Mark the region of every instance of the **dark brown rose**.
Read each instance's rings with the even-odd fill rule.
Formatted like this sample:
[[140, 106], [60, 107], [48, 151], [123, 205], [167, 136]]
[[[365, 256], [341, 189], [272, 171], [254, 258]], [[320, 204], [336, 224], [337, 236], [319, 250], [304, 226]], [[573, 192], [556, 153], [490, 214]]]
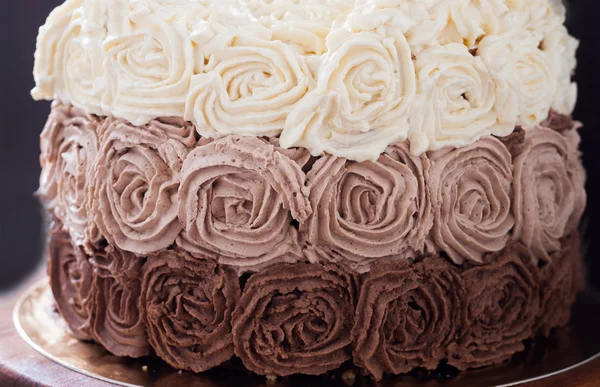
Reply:
[[464, 314], [462, 301], [465, 297], [464, 285], [457, 268], [439, 257], [429, 257], [418, 263], [401, 262], [377, 265], [367, 274], [363, 276], [352, 336], [354, 347], [354, 360], [356, 365], [364, 368], [379, 381], [386, 372], [395, 375], [408, 372], [417, 367], [435, 369], [441, 360], [447, 356], [447, 347], [456, 340], [460, 327], [465, 322], [460, 320]]
[[51, 289], [59, 311], [67, 323], [73, 334], [79, 340], [92, 340], [90, 325], [91, 312], [94, 308], [93, 287], [93, 268], [82, 250], [74, 246], [68, 232], [63, 229], [56, 229], [51, 232], [48, 249], [49, 257], [49, 271]]
[[196, 259], [183, 252], [167, 250], [149, 257], [143, 269], [142, 293], [140, 307], [146, 323], [150, 343], [159, 357], [175, 368], [202, 372], [217, 366], [230, 359], [234, 353], [231, 330], [231, 315], [240, 297], [239, 279], [231, 269], [219, 266], [212, 261]]
[[581, 281], [579, 267], [581, 260], [581, 239], [578, 233], [574, 233], [570, 238], [566, 238], [562, 241], [563, 249], [550, 255], [550, 260], [543, 268], [541, 272], [540, 301], [541, 302], [536, 331], [542, 335], [548, 337], [553, 328], [563, 327], [567, 325], [571, 316], [571, 309], [581, 286], [576, 282]]
[[195, 148], [188, 156], [183, 164], [181, 186], [179, 193], [179, 218], [185, 230], [177, 241], [179, 246], [196, 254], [216, 256], [221, 263], [231, 265], [242, 271], [251, 271], [278, 262], [294, 262], [302, 258], [297, 232], [291, 221], [304, 222], [311, 211], [305, 181], [305, 176], [300, 165], [272, 145], [260, 139], [229, 136]]
[[319, 257], [332, 255], [323, 251], [331, 250], [346, 258], [346, 264], [360, 272], [368, 270], [371, 262], [376, 259], [395, 256], [409, 252], [423, 252], [425, 248], [425, 239], [433, 223], [429, 195], [425, 185], [425, 177], [429, 167], [429, 163], [426, 157], [415, 157], [410, 154], [406, 145], [398, 144], [389, 147], [377, 162], [364, 162], [360, 163], [333, 156], [324, 156], [316, 162], [308, 175], [311, 205], [314, 211], [310, 218], [301, 228], [309, 245], [308, 256], [314, 261]]
[[532, 251], [535, 257], [547, 261], [550, 253], [560, 250], [561, 246], [560, 240], [574, 231], [579, 222], [585, 206], [586, 199], [584, 187], [585, 175], [575, 143], [575, 139], [564, 136], [554, 130], [542, 128], [527, 130], [525, 142], [514, 160], [514, 192], [513, 211], [515, 218], [514, 236]]
[[41, 157], [42, 173], [40, 179], [40, 187], [38, 194], [47, 209], [53, 212], [56, 217], [62, 221], [77, 246], [85, 243], [86, 232], [88, 228], [93, 227], [89, 206], [92, 172], [98, 151], [98, 140], [96, 132], [100, 124], [100, 120], [72, 106], [55, 103], [41, 137]]
[[532, 337], [534, 332], [534, 327], [539, 310], [539, 293], [540, 285], [539, 270], [533, 263], [533, 258], [528, 249], [518, 242], [512, 242], [501, 252], [489, 254], [485, 257], [486, 264], [468, 269], [462, 273], [466, 288], [466, 296], [463, 301], [466, 313], [464, 331], [458, 344], [451, 346], [449, 364], [461, 370], [497, 364], [509, 359], [512, 355], [524, 349], [523, 341]]
[[429, 182], [434, 218], [432, 233], [433, 239], [438, 249], [446, 253], [455, 263], [460, 264], [466, 260], [480, 263], [484, 254], [502, 250], [509, 239], [514, 220], [511, 210], [512, 164], [511, 156], [504, 144], [496, 138], [487, 137], [471, 145], [461, 148], [446, 148], [430, 153], [431, 165]]
[[276, 265], [253, 275], [247, 283], [238, 306], [233, 315], [233, 336], [236, 355], [241, 358], [246, 368], [256, 373], [271, 376], [275, 375], [308, 374], [318, 375], [337, 368], [351, 358], [351, 343], [350, 332], [354, 316], [355, 298], [355, 281], [352, 275], [338, 266], [330, 264], [325, 265], [302, 263]]
[[573, 120], [572, 116], [568, 115], [561, 114], [553, 110], [550, 110], [548, 118], [541, 123], [540, 126], [551, 129], [562, 133], [571, 130], [576, 129], [580, 124]]
[[149, 125], [142, 130], [122, 120], [111, 119], [106, 121], [101, 130], [102, 143], [94, 178], [94, 195], [92, 205], [95, 221], [102, 235], [113, 245], [121, 249], [142, 255], [158, 251], [172, 245], [181, 230], [181, 226], [177, 218], [179, 178], [182, 163], [188, 151], [183, 143], [171, 137], [172, 133], [166, 132], [157, 125]]
[[94, 312], [95, 318], [92, 324], [92, 336], [110, 352], [118, 356], [127, 356], [136, 358], [149, 355], [151, 351], [142, 317], [139, 310], [139, 304], [141, 289], [142, 266], [145, 261], [131, 253], [124, 252], [109, 245], [105, 249], [97, 251], [91, 256], [90, 261], [94, 268]]

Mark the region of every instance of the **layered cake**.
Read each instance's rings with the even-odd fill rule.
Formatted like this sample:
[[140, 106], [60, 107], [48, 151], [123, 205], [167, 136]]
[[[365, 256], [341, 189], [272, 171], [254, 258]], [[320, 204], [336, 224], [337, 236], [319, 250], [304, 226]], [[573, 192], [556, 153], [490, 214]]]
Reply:
[[41, 139], [42, 176], [38, 194], [49, 216], [49, 277], [58, 309], [78, 339], [94, 341], [119, 357], [157, 356], [178, 369], [202, 372], [240, 358], [247, 371], [271, 377], [299, 374], [323, 374], [351, 365], [376, 378], [443, 366], [464, 370], [502, 363], [525, 348], [525, 343], [568, 324], [571, 306], [585, 283], [578, 228], [586, 204], [585, 175], [579, 150], [579, 124], [571, 118], [578, 88], [572, 80], [577, 42], [564, 28], [565, 13], [562, 5], [546, 0], [68, 0], [53, 11], [38, 34], [33, 98], [55, 100]]

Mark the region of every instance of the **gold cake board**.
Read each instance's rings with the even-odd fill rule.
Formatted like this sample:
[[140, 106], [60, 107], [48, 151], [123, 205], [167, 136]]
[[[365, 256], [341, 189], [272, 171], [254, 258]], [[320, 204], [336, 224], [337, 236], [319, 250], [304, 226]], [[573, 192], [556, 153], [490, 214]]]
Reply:
[[[279, 379], [275, 381], [234, 368], [221, 368], [202, 374], [176, 371], [158, 359], [151, 358], [137, 359], [121, 358], [112, 355], [98, 345], [77, 340], [70, 333], [66, 324], [55, 310], [53, 298], [46, 279], [33, 286], [21, 296], [14, 309], [13, 320], [19, 335], [34, 349], [51, 360], [69, 369], [96, 379], [124, 386], [177, 386], [210, 387], [267, 386], [271, 387], [322, 386], [367, 386], [372, 384], [367, 378], [359, 376], [353, 382], [352, 374], [316, 377], [301, 376]], [[499, 366], [466, 372], [448, 380], [425, 379], [411, 375], [386, 379], [377, 385], [385, 387], [424, 386], [432, 387], [443, 386], [513, 386], [549, 378], [583, 365], [600, 357], [600, 295], [586, 294], [580, 297], [574, 308], [570, 328], [556, 331], [550, 339], [536, 341], [525, 353], [516, 355], [510, 362]]]

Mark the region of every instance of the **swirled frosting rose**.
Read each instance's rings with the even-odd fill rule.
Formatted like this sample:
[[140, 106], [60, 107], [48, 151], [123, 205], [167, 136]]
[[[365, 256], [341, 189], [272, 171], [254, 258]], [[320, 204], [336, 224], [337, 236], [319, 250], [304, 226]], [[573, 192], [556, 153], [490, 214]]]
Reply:
[[560, 240], [574, 230], [579, 223], [586, 201], [584, 186], [585, 176], [578, 152], [568, 138], [553, 130], [545, 128], [537, 128], [526, 132], [526, 139], [514, 161], [514, 192], [513, 209], [515, 220], [514, 236], [531, 249], [538, 259], [550, 260], [549, 254], [561, 248]]
[[112, 119], [106, 121], [101, 131], [102, 145], [95, 170], [92, 208], [95, 221], [102, 234], [110, 243], [124, 250], [143, 255], [171, 246], [182, 229], [177, 217], [177, 212], [179, 204], [177, 196], [181, 167], [188, 150], [180, 140], [172, 138], [172, 134], [156, 125], [148, 125], [142, 130], [122, 120]]
[[89, 260], [94, 269], [94, 300], [93, 307], [94, 320], [91, 326], [91, 333], [95, 340], [101, 344], [110, 352], [118, 356], [126, 356], [136, 358], [149, 355], [151, 351], [146, 332], [146, 328], [139, 309], [142, 267], [144, 260], [131, 253], [125, 252], [108, 245], [105, 249], [95, 251]]
[[232, 46], [213, 52], [202, 74], [194, 76], [186, 105], [185, 119], [196, 122], [197, 129], [201, 136], [218, 137], [231, 134], [265, 136], [279, 135], [284, 126], [286, 117], [296, 102], [302, 99], [313, 82], [311, 73], [299, 54], [280, 41], [272, 41], [243, 35], [239, 35]]
[[355, 281], [352, 275], [340, 266], [303, 263], [275, 265], [254, 275], [248, 280], [239, 303], [233, 315], [233, 337], [236, 355], [241, 358], [246, 368], [256, 373], [269, 376], [285, 376], [293, 374], [305, 374], [318, 375], [337, 368], [351, 358], [351, 347], [350, 330], [352, 326], [356, 297]]
[[68, 232], [63, 229], [61, 224], [51, 231], [48, 248], [49, 260], [48, 272], [50, 279], [50, 286], [58, 309], [75, 337], [80, 340], [92, 340], [90, 323], [93, 316], [92, 312], [94, 305], [93, 290], [94, 286], [93, 277], [93, 268], [83, 251], [79, 248], [74, 246]]
[[405, 143], [389, 147], [377, 162], [355, 162], [333, 156], [325, 156], [316, 161], [308, 175], [307, 184], [310, 191], [310, 201], [314, 212], [301, 228], [301, 233], [311, 246], [307, 253], [312, 261], [318, 261], [323, 256], [331, 260], [336, 260], [335, 252], [339, 253], [347, 264], [359, 271], [368, 270], [370, 263], [379, 258], [397, 256], [424, 251], [426, 238], [432, 225], [431, 204], [425, 181], [430, 165], [426, 157], [411, 156]]
[[197, 259], [184, 252], [166, 250], [149, 257], [143, 268], [142, 291], [140, 305], [146, 324], [150, 343], [159, 357], [175, 368], [202, 372], [217, 366], [230, 359], [234, 353], [231, 330], [231, 316], [240, 296], [239, 280], [235, 272], [208, 259]]
[[181, 174], [181, 187], [179, 191], [179, 218], [184, 229], [177, 242], [181, 246], [196, 253], [217, 256], [220, 262], [238, 267], [243, 271], [256, 269], [262, 266], [280, 261], [297, 261], [301, 256], [298, 240], [298, 233], [291, 221], [304, 222], [311, 213], [304, 173], [298, 163], [272, 145], [258, 138], [230, 136], [196, 148], [186, 157]]
[[449, 364], [462, 370], [498, 364], [508, 359], [515, 353], [524, 350], [523, 341], [532, 336], [539, 310], [539, 300], [540, 282], [539, 269], [535, 266], [530, 251], [519, 243], [514, 241], [501, 252], [488, 254], [485, 259], [486, 265], [472, 267], [462, 273], [466, 289], [466, 296], [463, 301], [466, 312], [464, 330], [458, 343], [450, 346]]
[[42, 169], [38, 194], [47, 209], [52, 211], [64, 224], [76, 244], [83, 245], [86, 238], [86, 230], [93, 227], [89, 207], [91, 183], [93, 175], [93, 167], [96, 160], [99, 145], [96, 132], [102, 121], [81, 110], [68, 105], [57, 103], [53, 107], [47, 123], [41, 136], [41, 146], [42, 152], [40, 157]]
[[[446, 145], [463, 146], [474, 142], [485, 135], [508, 136], [513, 130], [517, 115], [517, 102], [504, 80], [493, 80], [480, 57], [473, 56], [463, 44], [451, 43], [444, 46], [429, 48], [417, 55], [415, 63], [420, 96], [417, 112], [411, 118], [411, 132], [409, 136], [413, 153], [419, 154], [429, 149], [439, 149]], [[457, 139], [465, 141], [461, 144], [457, 144]]]
[[472, 145], [457, 149], [447, 148], [429, 154], [432, 164], [429, 175], [429, 186], [434, 216], [432, 238], [438, 249], [445, 252], [456, 264], [462, 264], [464, 260], [481, 262], [484, 253], [500, 251], [505, 247], [515, 222], [511, 211], [512, 183], [512, 160], [510, 154], [502, 142], [492, 137], [486, 137]]
[[542, 269], [540, 274], [541, 278], [540, 295], [540, 308], [536, 326], [536, 333], [548, 337], [552, 329], [566, 326], [570, 320], [571, 314], [571, 307], [575, 300], [577, 295], [581, 289], [577, 282], [581, 281], [585, 287], [585, 280], [580, 280], [580, 267], [577, 266], [581, 260], [581, 238], [578, 233], [574, 233], [571, 237], [565, 238], [562, 242], [563, 249], [552, 254], [550, 261]]
[[420, 262], [412, 264], [408, 263], [382, 264], [378, 265], [362, 278], [360, 294], [352, 333], [354, 349], [353, 361], [359, 366], [364, 368], [378, 380], [382, 378], [384, 373], [399, 374], [408, 372], [417, 367], [435, 369], [440, 361], [446, 357], [448, 346], [456, 340], [461, 326], [467, 322], [462, 320], [464, 306], [462, 301], [466, 296], [463, 282], [457, 268], [440, 257], [429, 257]]
[[396, 29], [383, 25], [374, 30], [355, 33], [345, 29], [338, 29], [327, 38], [327, 50], [320, 68], [317, 87], [303, 98], [290, 113], [281, 136], [281, 142], [284, 147], [299, 146], [309, 148], [314, 156], [325, 152], [362, 161], [369, 159], [374, 160], [389, 144], [407, 139], [409, 109], [416, 92], [415, 72], [411, 56], [411, 51], [404, 35]]

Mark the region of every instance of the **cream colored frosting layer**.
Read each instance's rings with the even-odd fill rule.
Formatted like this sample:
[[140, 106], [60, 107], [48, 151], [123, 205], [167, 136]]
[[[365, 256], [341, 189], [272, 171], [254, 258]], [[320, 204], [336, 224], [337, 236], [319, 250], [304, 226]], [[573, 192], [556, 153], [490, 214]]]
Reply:
[[549, 0], [160, 0], [68, 0], [53, 11], [39, 33], [34, 73], [36, 86], [32, 92], [35, 99], [59, 99], [94, 114], [119, 117], [139, 126], [161, 116], [181, 117], [194, 123], [201, 136], [219, 138], [228, 135], [255, 136], [279, 136], [282, 147], [306, 147], [314, 156], [326, 153], [359, 161], [376, 160], [388, 145], [407, 140], [414, 155], [448, 146], [466, 146], [487, 135], [506, 136], [517, 126], [534, 127], [546, 118], [550, 109], [569, 115], [575, 106], [577, 90], [571, 78], [575, 65], [577, 42], [564, 28], [564, 8]]

